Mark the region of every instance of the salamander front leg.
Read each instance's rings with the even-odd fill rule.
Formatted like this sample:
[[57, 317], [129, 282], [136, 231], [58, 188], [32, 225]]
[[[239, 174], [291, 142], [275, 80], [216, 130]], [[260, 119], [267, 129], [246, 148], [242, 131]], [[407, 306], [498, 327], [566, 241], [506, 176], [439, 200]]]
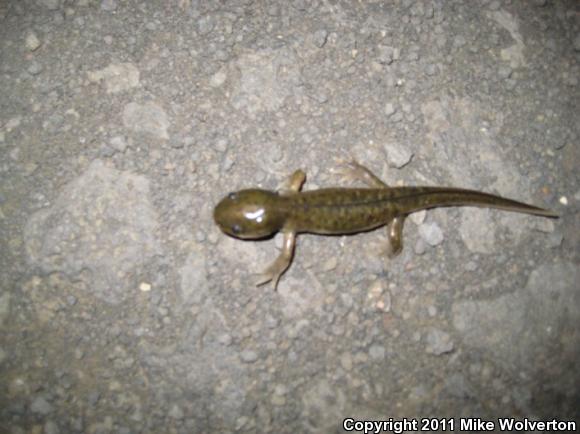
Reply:
[[283, 244], [282, 251], [275, 261], [261, 273], [259, 278], [256, 283], [256, 286], [260, 286], [269, 282], [274, 281], [274, 288], [276, 291], [280, 277], [288, 268], [292, 260], [296, 242], [296, 232], [292, 231], [289, 231], [284, 233]]
[[305, 172], [299, 169], [297, 170], [285, 181], [280, 190], [280, 194], [289, 194], [296, 193], [300, 191], [306, 179], [306, 175]]
[[406, 216], [398, 216], [393, 219], [387, 226], [388, 245], [387, 250], [387, 256], [391, 258], [396, 256], [402, 251], [403, 245], [403, 239], [402, 241], [404, 223]]
[[362, 182], [372, 188], [388, 188], [388, 185], [367, 168], [353, 159], [350, 160], [340, 159], [337, 161], [342, 168], [334, 171], [341, 174], [343, 178], [350, 180], [354, 180]]

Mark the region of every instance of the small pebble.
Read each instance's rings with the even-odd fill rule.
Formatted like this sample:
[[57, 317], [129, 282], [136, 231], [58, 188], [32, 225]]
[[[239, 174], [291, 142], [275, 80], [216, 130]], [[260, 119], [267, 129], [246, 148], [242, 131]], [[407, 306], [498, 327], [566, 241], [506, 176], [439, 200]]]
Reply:
[[513, 72], [513, 69], [508, 65], [504, 65], [506, 66], [501, 66], [498, 70], [498, 75], [500, 79], [507, 79], [511, 77]]
[[428, 308], [428, 313], [430, 317], [435, 317], [437, 314], [437, 308], [435, 306], [431, 305]]
[[58, 427], [58, 426], [54, 421], [50, 420], [48, 420], [44, 425], [44, 434], [58, 434], [61, 432]]
[[173, 419], [179, 420], [184, 418], [184, 413], [180, 406], [176, 405], [178, 404], [173, 404], [168, 413], [168, 416]]
[[66, 298], [67, 302], [70, 306], [74, 306], [77, 302], [77, 298], [73, 295], [68, 295]]
[[459, 48], [464, 46], [467, 42], [464, 36], [460, 35], [456, 35], [453, 41], [453, 44], [455, 48]]
[[227, 74], [222, 69], [211, 76], [209, 83], [211, 87], [216, 88], [222, 86], [225, 82], [227, 78]]
[[127, 143], [123, 137], [121, 136], [116, 136], [112, 138], [111, 138], [109, 142], [112, 148], [116, 150], [116, 151], [123, 152], [125, 151], [127, 147]]
[[274, 329], [278, 327], [280, 323], [280, 319], [271, 315], [268, 314], [266, 317], [265, 322], [266, 326], [271, 329]]
[[436, 328], [429, 329], [426, 339], [426, 346], [425, 351], [430, 354], [439, 355], [453, 351], [454, 345], [449, 334]]
[[36, 2], [50, 10], [58, 10], [60, 6], [60, 1], [62, 0], [39, 0]]
[[273, 395], [271, 399], [272, 404], [276, 406], [284, 406], [286, 403], [286, 398], [283, 396]]
[[426, 217], [426, 210], [422, 210], [411, 214], [409, 217], [413, 223], [417, 225], [421, 225], [424, 221]]
[[442, 231], [437, 223], [431, 222], [433, 223], [425, 223], [419, 226], [419, 232], [421, 236], [428, 244], [432, 246], [436, 246], [442, 243], [443, 239], [444, 239]]
[[108, 12], [112, 12], [116, 10], [118, 6], [118, 4], [117, 0], [102, 0], [100, 5], [101, 9]]
[[376, 308], [384, 312], [390, 312], [392, 304], [390, 292], [385, 292], [382, 296], [376, 303]]
[[207, 237], [205, 232], [201, 230], [198, 229], [195, 233], [195, 237], [196, 241], [201, 242], [205, 241]]
[[336, 257], [333, 257], [324, 262], [324, 263], [322, 266], [322, 270], [326, 272], [334, 270], [337, 266], [338, 265], [338, 261]]
[[35, 33], [33, 32], [29, 32], [26, 37], [25, 42], [26, 48], [30, 51], [34, 51], [38, 49], [41, 45], [41, 43], [39, 39]]
[[209, 16], [205, 16], [198, 20], [198, 30], [200, 35], [206, 35], [210, 33], [213, 29], [214, 27], [214, 23], [211, 17]]
[[414, 154], [409, 148], [402, 145], [396, 145], [398, 146], [391, 145], [386, 146], [387, 157], [387, 161], [390, 167], [400, 169], [407, 165], [411, 160], [413, 158]]
[[429, 76], [433, 76], [437, 73], [438, 69], [436, 65], [432, 64], [428, 64], [425, 68], [425, 73]]
[[419, 53], [415, 52], [408, 53], [407, 60], [411, 61], [415, 61], [419, 60], [420, 56]]
[[89, 393], [87, 399], [88, 404], [92, 407], [95, 406], [100, 399], [101, 395], [99, 391], [94, 390], [90, 392]]
[[313, 44], [319, 48], [321, 48], [326, 44], [328, 36], [328, 32], [326, 30], [322, 29], [316, 31], [313, 36]]
[[395, 106], [391, 103], [386, 103], [384, 109], [384, 114], [388, 117], [392, 116], [396, 111], [396, 110]]
[[53, 408], [51, 404], [42, 396], [37, 396], [31, 404], [30, 408], [33, 413], [41, 414], [42, 415], [46, 415], [52, 412]]
[[227, 153], [223, 158], [221, 167], [222, 171], [226, 172], [228, 171], [234, 166], [235, 162], [230, 153]]
[[384, 359], [385, 357], [386, 352], [384, 346], [378, 345], [375, 344], [370, 347], [369, 352], [369, 357], [374, 360], [378, 360], [379, 361]]
[[274, 394], [279, 396], [283, 396], [287, 394], [288, 390], [287, 386], [286, 386], [282, 384], [278, 384], [275, 386], [274, 393]]
[[245, 350], [240, 353], [241, 360], [245, 363], [253, 363], [257, 361], [258, 359], [258, 355], [255, 351], [249, 350]]
[[146, 282], [141, 282], [139, 286], [139, 289], [143, 292], [147, 292], [151, 291], [152, 287], [152, 285]]
[[36, 61], [32, 61], [28, 67], [27, 70], [31, 75], [37, 75], [41, 73], [43, 69], [42, 65], [38, 62]]
[[573, 46], [575, 51], [580, 52], [580, 33], [578, 33], [574, 39], [573, 42]]
[[83, 350], [79, 348], [75, 348], [74, 355], [76, 360], [82, 360], [84, 356], [84, 352]]
[[214, 146], [215, 150], [221, 153], [225, 152], [228, 148], [229, 144], [229, 141], [228, 140], [224, 138], [219, 138], [221, 139], [216, 140], [214, 144]]
[[560, 232], [555, 231], [548, 236], [547, 245], [548, 247], [553, 248], [559, 247], [562, 243], [564, 238], [562, 233]]
[[472, 272], [478, 269], [478, 264], [474, 261], [468, 261], [465, 265], [465, 270], [471, 272]]
[[379, 63], [384, 64], [390, 65], [395, 59], [395, 51], [393, 47], [387, 46], [382, 46], [382, 45], [377, 48], [378, 54], [377, 59]]
[[350, 353], [346, 352], [341, 355], [340, 359], [340, 363], [343, 368], [347, 371], [349, 371], [352, 369], [353, 365], [352, 357]]

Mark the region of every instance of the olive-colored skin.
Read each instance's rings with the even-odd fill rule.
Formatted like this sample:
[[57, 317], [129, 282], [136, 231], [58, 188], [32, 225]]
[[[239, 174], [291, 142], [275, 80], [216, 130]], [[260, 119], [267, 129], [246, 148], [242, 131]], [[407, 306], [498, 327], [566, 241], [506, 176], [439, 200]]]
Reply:
[[381, 189], [367, 189], [333, 188], [302, 192], [290, 195], [283, 195], [269, 190], [249, 189], [231, 193], [219, 202], [215, 209], [214, 218], [221, 230], [227, 234], [241, 239], [256, 239], [263, 238], [283, 230], [292, 230], [300, 233], [331, 234], [350, 234], [370, 230], [387, 224], [397, 216], [405, 215], [428, 208], [450, 206], [468, 206], [486, 207], [550, 217], [555, 217], [553, 212], [490, 194], [470, 190], [435, 187], [395, 187]]
[[364, 167], [354, 161], [349, 163], [352, 177], [361, 179], [375, 188], [332, 188], [299, 192], [306, 175], [301, 171], [296, 171], [289, 180], [287, 188], [280, 192], [257, 189], [248, 189], [229, 194], [219, 202], [214, 211], [214, 220], [223, 232], [231, 236], [242, 239], [257, 239], [267, 237], [279, 231], [284, 233], [284, 243], [281, 255], [263, 274], [260, 284], [273, 280], [275, 288], [281, 275], [288, 267], [292, 258], [296, 233], [335, 234], [350, 234], [369, 230], [387, 225], [392, 254], [397, 254], [402, 248], [402, 232], [404, 220], [408, 214], [428, 208], [454, 206], [472, 206], [493, 208], [547, 217], [558, 217], [551, 211], [494, 195], [466, 189], [439, 187], [389, 187]]

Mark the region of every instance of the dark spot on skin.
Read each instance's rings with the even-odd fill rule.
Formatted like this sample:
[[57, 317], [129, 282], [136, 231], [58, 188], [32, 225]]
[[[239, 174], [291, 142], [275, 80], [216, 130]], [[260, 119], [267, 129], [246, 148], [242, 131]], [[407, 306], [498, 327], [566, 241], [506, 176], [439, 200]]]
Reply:
[[236, 235], [240, 233], [241, 231], [241, 226], [236, 224], [231, 227], [232, 233], [236, 234]]

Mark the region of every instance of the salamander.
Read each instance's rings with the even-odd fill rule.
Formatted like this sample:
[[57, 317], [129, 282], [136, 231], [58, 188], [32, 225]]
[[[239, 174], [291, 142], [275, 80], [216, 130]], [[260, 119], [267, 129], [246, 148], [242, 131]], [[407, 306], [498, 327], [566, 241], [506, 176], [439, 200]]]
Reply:
[[303, 170], [297, 170], [288, 178], [280, 192], [260, 189], [247, 189], [230, 193], [217, 204], [214, 211], [214, 221], [225, 234], [241, 239], [257, 239], [269, 237], [278, 232], [283, 232], [283, 244], [281, 254], [259, 275], [258, 286], [272, 281], [276, 289], [281, 276], [290, 266], [294, 254], [297, 233], [308, 233], [330, 235], [352, 234], [386, 226], [389, 244], [389, 256], [395, 256], [403, 249], [402, 234], [405, 218], [413, 212], [436, 207], [463, 206], [485, 207], [546, 217], [557, 218], [557, 214], [549, 210], [488, 193], [460, 188], [425, 186], [390, 187], [365, 167], [353, 160], [344, 164], [343, 174], [348, 178], [363, 181], [368, 188], [328, 188], [302, 192], [301, 188], [307, 178]]

